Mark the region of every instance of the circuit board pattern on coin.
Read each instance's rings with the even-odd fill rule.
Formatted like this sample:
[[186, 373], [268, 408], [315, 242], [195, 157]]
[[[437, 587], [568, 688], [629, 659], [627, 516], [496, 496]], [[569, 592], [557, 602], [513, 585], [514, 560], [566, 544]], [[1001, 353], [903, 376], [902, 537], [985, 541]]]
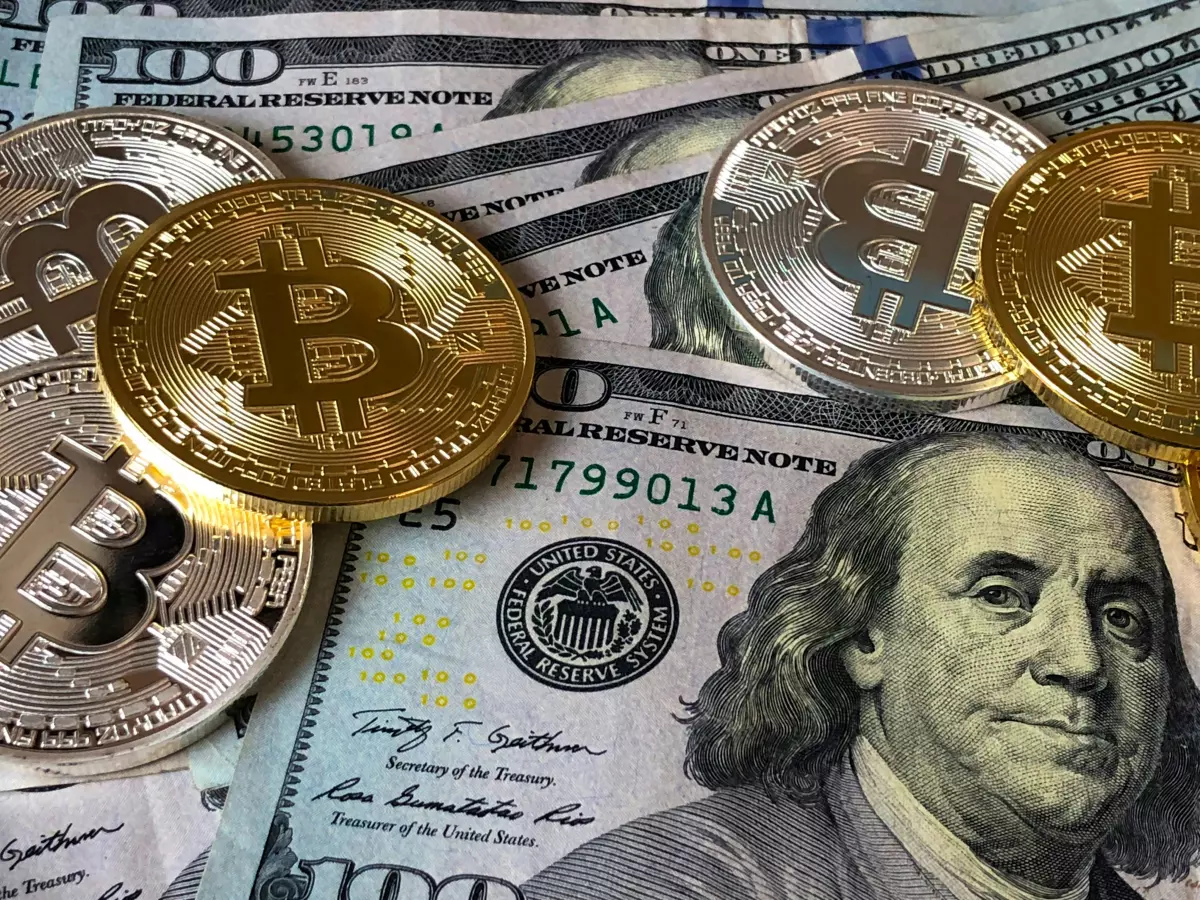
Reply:
[[523, 302], [494, 259], [432, 211], [369, 189], [319, 182], [287, 181], [232, 189], [174, 211], [135, 242], [107, 283], [97, 319], [99, 363], [118, 418], [141, 447], [187, 487], [257, 510], [321, 520], [375, 517], [403, 511], [456, 489], [484, 467], [523, 406], [532, 374], [532, 333]]
[[15, 371], [0, 383], [0, 578], [0, 755], [68, 774], [89, 774], [129, 768], [172, 752], [219, 724], [221, 710], [248, 689], [274, 656], [292, 626], [307, 583], [311, 557], [310, 527], [301, 521], [273, 519], [188, 495], [122, 441], [91, 365], [51, 360]]
[[1014, 117], [952, 90], [903, 82], [867, 82], [813, 90], [765, 113], [748, 126], [717, 163], [707, 183], [701, 217], [701, 236], [707, 262], [728, 303], [763, 345], [769, 362], [785, 374], [796, 374], [826, 392], [937, 409], [952, 409], [999, 400], [1017, 382], [1009, 361], [997, 357], [988, 343], [976, 290], [977, 256], [987, 210], [998, 188], [1046, 141]]
[[1113, 126], [1085, 132], [1055, 144], [1031, 160], [1000, 193], [988, 219], [982, 259], [982, 279], [989, 303], [994, 340], [1010, 349], [1020, 361], [1025, 381], [1052, 407], [1082, 427], [1135, 451], [1177, 462], [1200, 461], [1200, 126], [1158, 122]]
[[250, 144], [222, 129], [179, 116], [148, 110], [102, 110], [76, 111], [42, 120], [0, 137], [0, 324], [0, 373], [21, 365], [75, 351], [93, 351], [93, 319], [103, 281], [119, 253], [150, 223], [169, 210], [211, 192], [242, 183], [280, 177], [278, 168]]

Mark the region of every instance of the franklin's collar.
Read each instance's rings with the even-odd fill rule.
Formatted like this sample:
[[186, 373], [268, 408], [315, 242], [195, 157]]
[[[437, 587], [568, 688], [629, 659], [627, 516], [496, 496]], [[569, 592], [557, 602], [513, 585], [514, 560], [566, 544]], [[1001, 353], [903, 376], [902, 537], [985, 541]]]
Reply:
[[1004, 873], [980, 859], [969, 847], [953, 834], [915, 798], [869, 741], [860, 735], [851, 748], [851, 759], [855, 776], [869, 805], [922, 870], [958, 900], [1084, 900], [1089, 896], [1090, 882], [1087, 872], [1073, 887], [1058, 891]]

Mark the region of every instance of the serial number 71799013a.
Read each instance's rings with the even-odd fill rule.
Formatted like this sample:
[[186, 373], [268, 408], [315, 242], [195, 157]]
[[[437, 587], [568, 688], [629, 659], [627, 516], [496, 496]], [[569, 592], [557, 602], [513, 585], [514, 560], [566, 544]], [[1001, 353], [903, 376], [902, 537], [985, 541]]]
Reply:
[[[611, 476], [608, 467], [598, 463], [582, 465], [570, 459], [552, 459], [546, 467], [533, 457], [523, 456], [514, 461], [507, 453], [496, 458], [490, 482], [491, 487], [510, 486], [517, 490], [551, 490], [555, 493], [574, 493], [584, 497], [601, 495], [619, 501], [643, 501], [655, 506], [671, 504], [679, 510], [698, 513], [706, 510], [718, 516], [732, 516], [738, 507], [738, 489], [727, 482], [704, 487], [692, 476], [673, 477], [667, 473], [655, 472], [645, 476], [636, 468], [628, 466], [619, 469]], [[769, 491], [763, 491], [754, 505], [754, 520], [764, 517], [762, 511], [773, 509]], [[505, 473], [510, 477], [518, 474], [520, 479], [506, 484]], [[773, 514], [766, 517], [773, 522]]]

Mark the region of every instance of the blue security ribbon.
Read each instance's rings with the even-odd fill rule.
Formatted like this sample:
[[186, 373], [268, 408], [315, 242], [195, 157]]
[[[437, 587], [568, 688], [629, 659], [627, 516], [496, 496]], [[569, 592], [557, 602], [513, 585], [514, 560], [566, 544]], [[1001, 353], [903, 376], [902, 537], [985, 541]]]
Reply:
[[834, 46], [858, 46], [864, 44], [863, 19], [846, 17], [844, 18], [818, 19], [810, 20], [807, 25], [808, 40], [811, 44]]
[[907, 37], [901, 36], [854, 46], [854, 51], [864, 72], [872, 72], [878, 70], [884, 70], [917, 79], [921, 79], [921, 71], [919, 67], [911, 64], [916, 62], [917, 58]]

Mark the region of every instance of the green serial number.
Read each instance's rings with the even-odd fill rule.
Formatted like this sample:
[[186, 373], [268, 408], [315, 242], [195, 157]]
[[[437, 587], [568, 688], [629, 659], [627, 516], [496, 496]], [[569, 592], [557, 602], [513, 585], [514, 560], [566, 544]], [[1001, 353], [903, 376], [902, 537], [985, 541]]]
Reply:
[[[329, 150], [340, 153], [349, 151], [357, 147], [374, 147], [378, 136], [382, 139], [402, 140], [414, 136], [413, 126], [405, 123], [378, 126], [372, 123], [363, 123], [356, 126], [340, 125], [329, 127], [314, 125], [276, 125], [269, 132], [247, 126], [232, 130], [257, 147], [273, 153], [286, 153], [295, 151], [313, 153]], [[430, 133], [443, 132], [442, 123], [436, 123]]]
[[[696, 478], [684, 476], [674, 480], [667, 473], [657, 472], [646, 477], [634, 467], [622, 467], [613, 474], [611, 484], [608, 470], [604, 465], [593, 463], [581, 466], [575, 460], [555, 459], [550, 461], [548, 469], [533, 457], [522, 456], [512, 467], [523, 474], [520, 480], [510, 483], [516, 490], [552, 490], [556, 493], [576, 493], [581, 496], [594, 496], [603, 494], [617, 501], [642, 500], [656, 506], [671, 504], [683, 511], [700, 512], [705, 509], [718, 516], [733, 515], [738, 507], [738, 490], [730, 484], [721, 483], [711, 487], [700, 487]], [[772, 495], [767, 489], [759, 494], [751, 518], [752, 522], [764, 519], [775, 524]], [[513, 461], [509, 455], [501, 454], [497, 458], [490, 482], [491, 487], [510, 485], [500, 478]]]

